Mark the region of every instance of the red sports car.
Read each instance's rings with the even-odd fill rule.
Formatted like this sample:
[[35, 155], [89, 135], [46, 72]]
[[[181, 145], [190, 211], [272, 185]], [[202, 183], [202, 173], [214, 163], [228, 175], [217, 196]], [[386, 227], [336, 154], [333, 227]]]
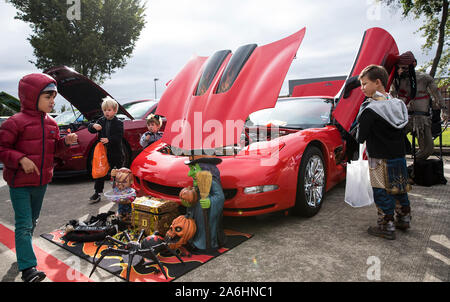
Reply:
[[168, 87], [161, 98], [156, 113], [165, 116], [167, 120], [166, 128], [162, 140], [147, 148], [132, 162], [131, 169], [135, 178], [134, 187], [142, 194], [179, 201], [178, 195], [181, 189], [192, 184], [192, 179], [187, 176], [189, 169], [185, 163], [187, 156], [183, 150], [213, 150], [223, 161], [218, 166], [225, 195], [224, 216], [249, 216], [293, 208], [295, 213], [309, 217], [315, 215], [320, 210], [326, 192], [345, 178], [347, 158], [354, 152], [350, 147], [356, 143], [349, 133], [364, 97], [360, 89], [355, 89], [359, 83], [356, 76], [369, 64], [384, 65], [393, 78], [394, 62], [398, 52], [395, 41], [384, 29], [372, 28], [365, 32], [360, 49], [345, 85], [337, 95], [327, 95], [318, 90], [305, 97], [277, 98], [285, 77], [305, 33], [305, 28], [284, 39], [264, 46], [248, 45], [241, 47], [233, 54], [229, 51], [219, 51], [209, 58], [195, 57], [185, 66]]
[[[78, 134], [78, 144], [72, 146], [67, 150], [61, 153], [55, 154], [55, 162], [54, 177], [66, 177], [81, 174], [91, 174], [91, 166], [93, 150], [97, 139], [97, 135], [89, 133], [86, 126], [91, 122], [96, 120], [103, 115], [101, 107], [102, 99], [107, 96], [110, 96], [106, 91], [89, 79], [70, 68], [65, 66], [58, 66], [50, 69], [44, 72], [52, 76], [57, 81], [58, 93], [64, 97], [72, 106], [71, 110], [64, 113], [55, 118], [60, 128], [60, 133], [63, 137], [70, 131]], [[147, 131], [148, 131], [145, 120], [150, 113], [154, 113], [158, 102], [154, 100], [142, 100], [127, 103], [123, 105], [119, 105], [118, 117], [123, 120], [124, 126], [124, 140], [123, 142], [124, 166], [129, 166], [132, 160], [142, 149], [139, 143], [140, 136]]]

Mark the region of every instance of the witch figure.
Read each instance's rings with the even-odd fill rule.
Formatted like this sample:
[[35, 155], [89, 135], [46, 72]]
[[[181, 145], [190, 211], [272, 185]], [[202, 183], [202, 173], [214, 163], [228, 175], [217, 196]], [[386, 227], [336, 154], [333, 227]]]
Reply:
[[187, 202], [183, 197], [181, 193], [180, 195], [182, 204], [187, 207], [186, 212], [188, 217], [193, 218], [197, 226], [197, 230], [194, 236], [190, 241], [194, 251], [199, 250], [200, 253], [212, 253], [225, 245], [225, 235], [222, 224], [223, 220], [223, 209], [225, 198], [220, 179], [220, 172], [217, 166], [223, 161], [216, 157], [201, 155], [191, 155], [185, 163], [190, 168], [188, 176], [193, 178], [193, 187], [196, 192], [194, 202]]

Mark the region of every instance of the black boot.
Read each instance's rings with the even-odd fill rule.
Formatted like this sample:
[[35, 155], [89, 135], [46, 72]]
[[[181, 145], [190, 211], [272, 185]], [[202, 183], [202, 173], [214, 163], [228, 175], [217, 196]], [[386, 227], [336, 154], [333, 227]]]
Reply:
[[403, 206], [401, 207], [396, 209], [395, 226], [397, 228], [403, 231], [405, 231], [410, 228], [410, 224], [412, 217], [411, 218], [411, 213], [410, 206]]
[[371, 235], [383, 238], [390, 240], [394, 240], [396, 239], [395, 230], [394, 220], [393, 215], [385, 215], [382, 219], [378, 219], [378, 221], [377, 226], [368, 228], [368, 233]]

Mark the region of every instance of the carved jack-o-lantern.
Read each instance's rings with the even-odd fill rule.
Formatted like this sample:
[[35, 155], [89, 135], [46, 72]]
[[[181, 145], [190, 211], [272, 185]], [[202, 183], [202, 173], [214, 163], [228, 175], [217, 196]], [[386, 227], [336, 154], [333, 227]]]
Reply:
[[165, 239], [168, 244], [170, 249], [175, 249], [179, 248], [188, 242], [195, 234], [197, 229], [194, 219], [188, 218], [182, 215], [174, 219], [169, 229], [166, 233]]
[[192, 206], [193, 206], [197, 203], [198, 199], [198, 193], [196, 189], [196, 188], [190, 186], [188, 187], [183, 188], [179, 194], [180, 199], [188, 203]]

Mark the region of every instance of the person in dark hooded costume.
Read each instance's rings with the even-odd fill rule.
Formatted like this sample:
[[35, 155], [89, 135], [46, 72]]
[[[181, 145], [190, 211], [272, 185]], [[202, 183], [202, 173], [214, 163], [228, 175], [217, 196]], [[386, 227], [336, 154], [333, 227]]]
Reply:
[[397, 71], [394, 77], [394, 81], [390, 91], [391, 95], [404, 101], [408, 108], [409, 120], [406, 130], [407, 133], [415, 131], [418, 141], [418, 151], [416, 154], [416, 159], [426, 159], [433, 153], [434, 149], [432, 130], [432, 117], [430, 112], [430, 108], [438, 112], [437, 117], [439, 120], [439, 111], [441, 111], [441, 117], [445, 124], [448, 120], [448, 114], [446, 105], [437, 87], [433, 78], [428, 74], [421, 72], [415, 70], [417, 62], [412, 52], [408, 51], [399, 56], [396, 67]]

